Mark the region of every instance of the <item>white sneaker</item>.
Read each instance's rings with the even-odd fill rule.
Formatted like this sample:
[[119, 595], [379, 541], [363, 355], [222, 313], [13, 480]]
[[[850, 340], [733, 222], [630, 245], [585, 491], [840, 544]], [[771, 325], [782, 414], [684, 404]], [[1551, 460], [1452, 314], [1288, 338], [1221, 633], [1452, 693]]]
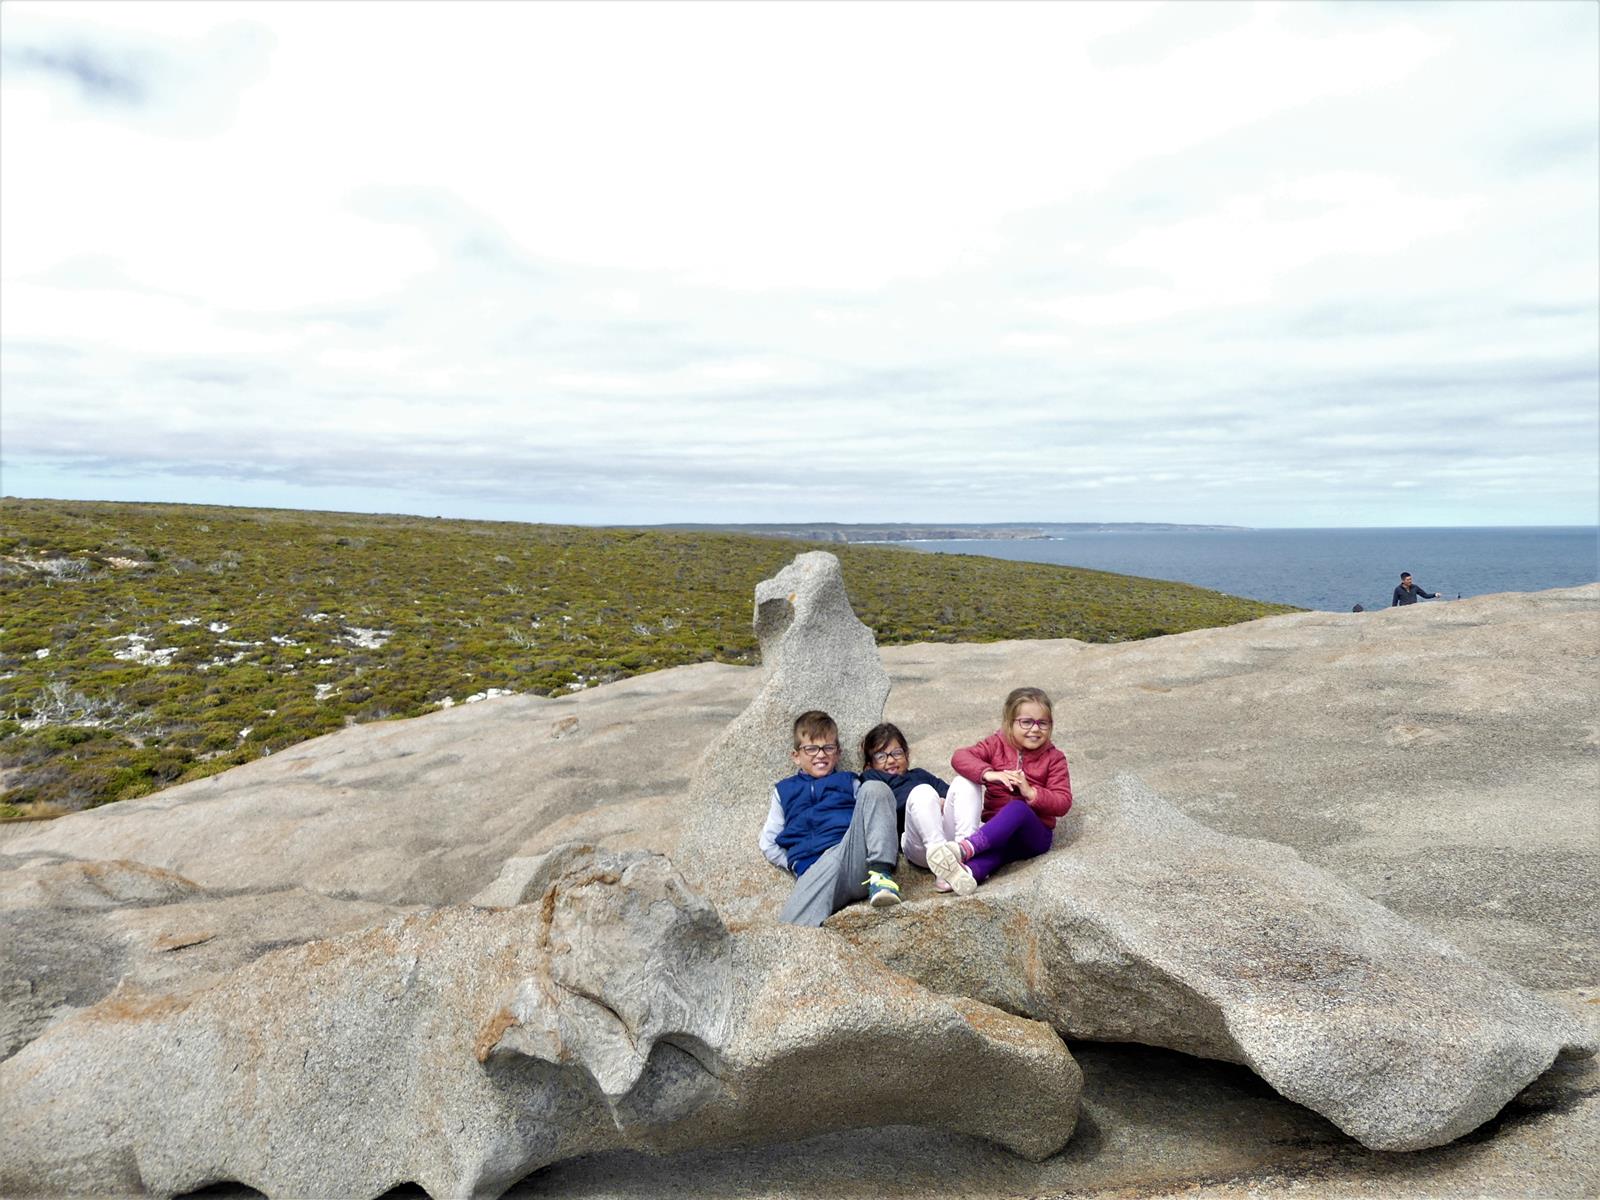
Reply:
[[947, 883], [958, 896], [967, 896], [973, 894], [977, 887], [977, 882], [968, 867], [962, 862], [959, 848], [954, 842], [943, 842], [928, 848], [926, 854], [928, 865], [938, 880]]

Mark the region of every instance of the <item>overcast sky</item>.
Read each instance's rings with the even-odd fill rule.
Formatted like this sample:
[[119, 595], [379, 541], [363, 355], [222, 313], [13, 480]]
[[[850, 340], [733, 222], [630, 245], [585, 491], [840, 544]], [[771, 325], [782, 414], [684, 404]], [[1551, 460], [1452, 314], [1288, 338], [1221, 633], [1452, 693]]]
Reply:
[[10, 495], [210, 502], [571, 522], [1137, 520], [1280, 526], [1595, 523], [1600, 462], [1600, 5], [1588, 2], [1314, 4], [868, 3], [11, 3], [0, 5], [0, 486]]

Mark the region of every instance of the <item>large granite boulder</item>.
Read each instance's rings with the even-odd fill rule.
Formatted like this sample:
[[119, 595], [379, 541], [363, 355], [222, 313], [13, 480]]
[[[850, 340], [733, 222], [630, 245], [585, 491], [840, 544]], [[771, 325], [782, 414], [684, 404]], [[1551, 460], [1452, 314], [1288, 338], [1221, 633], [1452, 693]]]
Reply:
[[397, 918], [378, 928], [267, 954], [212, 986], [179, 998], [126, 988], [55, 1025], [0, 1067], [0, 1192], [14, 1196], [173, 1194], [233, 1180], [273, 1195], [373, 1197], [412, 1181], [436, 1196], [492, 1196], [539, 1167], [573, 1155], [619, 1147], [674, 1149], [789, 1138], [856, 1125], [924, 1125], [991, 1138], [1035, 1159], [1061, 1148], [1074, 1126], [1082, 1075], [1049, 1027], [919, 987], [821, 931], [784, 929], [734, 937], [661, 857], [564, 846], [529, 874], [530, 902], [509, 908], [447, 907]]
[[[1308, 613], [1118, 646], [1055, 641], [889, 647], [881, 654], [895, 685], [892, 718], [910, 733], [918, 764], [942, 771], [952, 749], [987, 733], [1006, 688], [1033, 682], [1052, 692], [1089, 839], [1117, 770], [1136, 771], [1168, 803], [1214, 831], [1271, 839], [1430, 933], [1507, 973], [1580, 1021], [1600, 1015], [1595, 797], [1600, 586], [1358, 614]], [[0, 956], [27, 938], [10, 985], [72, 984], [34, 1006], [28, 1034], [57, 1023], [0, 1071], [0, 1105], [9, 1105], [16, 1063], [38, 1056], [76, 1062], [70, 1043], [101, 1020], [91, 1056], [133, 1055], [120, 1068], [96, 1060], [70, 1096], [84, 1122], [101, 1075], [114, 1102], [154, 1043], [115, 1036], [117, 1005], [187, 1011], [254, 972], [264, 987], [239, 991], [237, 1012], [276, 1011], [261, 1026], [298, 1047], [318, 1009], [295, 998], [294, 964], [321, 989], [320, 956], [363, 936], [261, 955], [338, 929], [339, 909], [373, 900], [364, 924], [382, 926], [397, 903], [513, 903], [541, 868], [507, 864], [577, 837], [613, 848], [675, 850], [696, 757], [767, 683], [761, 671], [710, 664], [646, 675], [561, 698], [512, 697], [344, 731], [195, 784], [39, 825], [0, 828], [0, 846], [19, 873], [63, 866], [62, 857], [132, 860], [133, 866], [74, 865], [54, 883], [0, 894]], [[1311, 1110], [1286, 1101], [1244, 1066], [1126, 1042], [1079, 1042], [1087, 1080], [1079, 1129], [1064, 1150], [1036, 1164], [985, 1138], [953, 1132], [1039, 1083], [1018, 1066], [999, 1097], [921, 1060], [926, 1081], [857, 1070], [880, 1061], [858, 1039], [892, 1019], [950, 1031], [999, 1028], [980, 999], [928, 995], [848, 942], [868, 920], [949, 946], [941, 931], [981, 910], [996, 918], [972, 932], [1046, 950], [1061, 945], [997, 898], [1080, 850], [1068, 821], [1060, 850], [1034, 867], [1014, 866], [967, 900], [933, 899], [922, 871], [902, 870], [909, 902], [889, 915], [849, 909], [823, 931], [733, 927], [734, 1008], [724, 1059], [748, 1088], [737, 1104], [711, 1092], [689, 1118], [631, 1123], [657, 1072], [671, 1058], [692, 1082], [699, 1059], [660, 1039], [631, 1091], [613, 1105], [583, 1066], [530, 1059], [506, 1046], [482, 1065], [496, 1075], [515, 1065], [581, 1081], [574, 1104], [628, 1130], [513, 1187], [515, 1196], [795, 1195], [956, 1194], [980, 1198], [1070, 1195], [1575, 1197], [1600, 1194], [1600, 1076], [1593, 1059], [1563, 1058], [1468, 1138], [1402, 1155], [1370, 1151]], [[753, 851], [767, 785], [790, 766], [760, 767], [750, 811], [696, 807], [687, 817], [724, 826], [738, 859], [697, 861], [707, 897], [757, 916], [775, 911], [784, 883]], [[118, 1145], [168, 1138], [167, 1119], [228, 1139], [227, 1104], [182, 1106], [181, 1083], [169, 1094], [145, 1088]], [[853, 1124], [879, 1106], [894, 1120], [912, 1097], [949, 1124], [847, 1130], [756, 1149], [741, 1144]], [[1176, 984], [1186, 1037], [1221, 1047], [1239, 1032]], [[837, 1051], [795, 1053], [759, 1043], [813, 1020], [837, 1040]], [[311, 1055], [308, 1095], [354, 1068]], [[502, 990], [480, 987], [490, 1014], [517, 1015], [515, 978]], [[0, 1139], [0, 1172], [10, 1172], [39, 1131]], [[90, 1120], [54, 1151], [91, 1153], [104, 1128]], [[871, 1022], [833, 1006], [835, 989], [876, 1007]], [[1048, 1049], [1055, 1034], [1026, 1021], [1015, 1041]], [[1247, 1028], [1271, 1021], [1230, 992]], [[1065, 1094], [1043, 1105], [1052, 1119], [1075, 1110]], [[1129, 917], [1156, 923], [1139, 896], [1129, 896]], [[1071, 1030], [1075, 1006], [1055, 996], [1061, 1028]], [[715, 1123], [723, 1142], [695, 1141], [694, 1127]], [[801, 1097], [786, 1087], [800, 1077], [825, 1085]], [[375, 948], [364, 972], [390, 981]], [[1030, 965], [1042, 996], [1056, 975]], [[1320, 929], [1315, 904], [1295, 936]], [[104, 992], [126, 972], [131, 983], [109, 1002]], [[1013, 987], [1004, 963], [986, 985]], [[402, 1004], [401, 1027], [422, 1017]], [[1012, 1146], [1036, 1154], [1014, 1127]]]
[[328, 896], [298, 888], [277, 888], [263, 893], [209, 890], [167, 870], [129, 861], [77, 861], [41, 855], [27, 858], [0, 856], [0, 1001], [0, 1060], [10, 1056], [55, 1021], [105, 998], [121, 983], [174, 995], [207, 985], [270, 950], [379, 924], [398, 910], [390, 906]]
[[494, 878], [506, 858], [605, 833], [610, 844], [661, 850], [675, 837], [680, 803], [699, 753], [747, 704], [759, 681], [750, 668], [708, 663], [648, 674], [560, 697], [517, 695], [464, 704], [421, 718], [358, 725], [198, 781], [46, 822], [0, 827], [0, 851], [18, 857], [131, 860], [176, 873], [204, 888], [229, 892], [301, 888], [331, 896], [393, 905], [462, 904]]
[[937, 989], [970, 996], [1045, 1021], [1073, 1038], [1135, 1042], [1246, 1064], [1283, 1095], [1317, 1111], [1373, 1149], [1412, 1150], [1446, 1143], [1483, 1124], [1566, 1051], [1586, 1056], [1595, 1049], [1575, 1020], [1496, 972], [1362, 896], [1280, 844], [1217, 834], [1185, 816], [1130, 776], [1088, 792], [1059, 827], [1052, 853], [1002, 871], [971, 897], [904, 905], [888, 922], [846, 909], [829, 924], [890, 967]]
[[753, 700], [708, 747], [695, 770], [673, 859], [691, 881], [707, 890], [726, 919], [737, 925], [775, 915], [793, 880], [764, 861], [755, 844], [765, 819], [772, 783], [795, 772], [791, 757], [793, 720], [808, 709], [826, 710], [838, 724], [844, 769], [861, 770], [859, 747], [866, 732], [881, 720], [890, 685], [871, 631], [853, 614], [836, 556], [822, 551], [799, 554], [792, 563], [756, 587], [754, 624], [761, 648], [762, 684]]

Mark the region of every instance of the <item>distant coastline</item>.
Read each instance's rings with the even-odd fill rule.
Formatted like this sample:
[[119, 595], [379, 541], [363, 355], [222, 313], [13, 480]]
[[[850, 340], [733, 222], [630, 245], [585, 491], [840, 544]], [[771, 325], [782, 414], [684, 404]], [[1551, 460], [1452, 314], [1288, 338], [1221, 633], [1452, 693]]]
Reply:
[[998, 541], [1057, 540], [1062, 534], [1209, 531], [1241, 531], [1240, 526], [1138, 522], [1057, 522], [1034, 524], [1006, 523], [956, 523], [939, 525], [889, 522], [869, 524], [820, 522], [812, 523], [679, 523], [628, 527], [681, 532], [718, 532], [839, 543], [886, 543], [932, 541]]
[[1043, 526], [1058, 535], [1040, 540], [954, 540], [911, 542], [900, 548], [910, 551], [989, 556], [1111, 572], [1119, 575], [1179, 581], [1224, 593], [1322, 611], [1349, 612], [1357, 602], [1367, 609], [1388, 608], [1399, 570], [1411, 571], [1424, 588], [1451, 598], [1511, 591], [1537, 591], [1600, 582], [1599, 531], [1594, 526], [1556, 527], [1313, 529], [1085, 528], [1073, 531]]

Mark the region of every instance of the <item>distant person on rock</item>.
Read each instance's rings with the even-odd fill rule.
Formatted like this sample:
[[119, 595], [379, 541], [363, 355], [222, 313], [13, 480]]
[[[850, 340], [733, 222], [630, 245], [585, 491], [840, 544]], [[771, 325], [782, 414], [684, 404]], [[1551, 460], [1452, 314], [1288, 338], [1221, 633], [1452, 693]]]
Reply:
[[1394, 590], [1391, 607], [1415, 604], [1419, 597], [1430, 599], [1437, 598], [1438, 594], [1425, 591], [1419, 585], [1415, 584], [1409, 572], [1402, 572], [1400, 576], [1400, 582]]
[[[861, 776], [863, 782], [880, 781], [889, 786], [896, 798], [901, 829], [900, 848], [909, 861], [920, 867], [928, 867], [926, 847], [972, 834], [981, 824], [981, 797], [974, 794], [959, 812], [945, 801], [949, 786], [943, 779], [923, 769], [911, 766], [905, 735], [893, 723], [882, 723], [868, 732], [863, 741], [863, 761], [867, 768]], [[943, 878], [936, 879], [936, 890], [947, 892], [955, 890], [968, 895], [976, 886], [968, 872], [964, 879], [957, 877], [960, 888]]]
[[900, 889], [893, 876], [898, 854], [895, 794], [882, 780], [861, 781], [851, 772], [838, 770], [840, 748], [837, 725], [827, 713], [814, 710], [802, 714], [794, 721], [792, 758], [797, 773], [773, 784], [768, 816], [757, 844], [770, 863], [795, 875], [797, 882], [779, 917], [780, 923], [819, 927], [828, 916], [851, 903], [864, 899], [875, 909], [900, 903]]
[[956, 751], [951, 760], [958, 777], [950, 786], [945, 805], [960, 813], [973, 804], [981, 805], [982, 824], [974, 833], [929, 845], [925, 856], [932, 871], [960, 894], [967, 894], [1002, 865], [1042, 855], [1052, 847], [1055, 821], [1070, 810], [1072, 797], [1067, 759], [1051, 740], [1053, 720], [1051, 698], [1037, 687], [1014, 688], [1004, 703], [1000, 730], [976, 744]]

